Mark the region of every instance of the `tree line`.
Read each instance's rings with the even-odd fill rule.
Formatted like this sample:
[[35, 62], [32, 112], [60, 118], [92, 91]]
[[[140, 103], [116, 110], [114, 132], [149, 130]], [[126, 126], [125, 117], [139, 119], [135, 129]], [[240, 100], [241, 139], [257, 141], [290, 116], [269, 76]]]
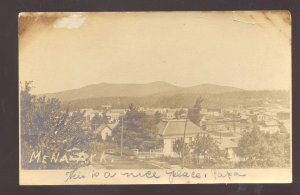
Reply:
[[247, 107], [261, 106], [267, 99], [279, 101], [280, 104], [287, 106], [289, 106], [290, 102], [290, 95], [289, 91], [241, 91], [237, 92], [230, 92], [218, 94], [196, 94], [178, 94], [159, 96], [161, 95], [156, 95], [141, 97], [111, 97], [91, 98], [85, 99], [75, 100], [68, 102], [63, 102], [63, 106], [70, 106], [73, 108], [92, 108], [98, 110], [102, 109], [101, 105], [108, 104], [112, 105], [112, 108], [127, 108], [130, 103], [134, 102], [136, 106], [149, 107], [185, 108], [186, 108], [193, 104], [199, 96], [203, 97], [206, 101], [201, 104], [205, 107], [229, 108], [241, 105]]

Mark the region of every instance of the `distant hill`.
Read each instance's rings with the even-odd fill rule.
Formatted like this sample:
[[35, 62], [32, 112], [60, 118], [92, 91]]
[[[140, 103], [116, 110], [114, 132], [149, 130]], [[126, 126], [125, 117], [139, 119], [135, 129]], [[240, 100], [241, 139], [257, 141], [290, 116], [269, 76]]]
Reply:
[[59, 98], [63, 102], [81, 99], [95, 98], [112, 97], [132, 97], [157, 96], [166, 96], [180, 94], [200, 94], [204, 93], [209, 94], [213, 94], [229, 92], [242, 91], [242, 89], [227, 86], [223, 86], [211, 84], [203, 84], [185, 88], [173, 85], [166, 82], [159, 81], [150, 83], [142, 84], [119, 84], [103, 83], [90, 85], [77, 89], [69, 90], [56, 93], [41, 94], [50, 97]]
[[179, 87], [162, 81], [157, 81], [159, 82], [155, 82], [144, 84], [120, 84], [102, 83], [90, 85], [77, 89], [62, 91], [63, 92], [54, 93], [42, 94], [48, 97], [54, 97], [58, 98], [62, 101], [67, 101], [79, 99], [93, 98], [106, 97], [138, 97], [151, 95], [157, 93], [165, 92], [174, 90], [179, 89]]
[[212, 84], [202, 84], [194, 86], [183, 88], [179, 88], [175, 90], [166, 92], [163, 92], [159, 94], [154, 94], [163, 96], [168, 95], [168, 96], [173, 95], [182, 94], [217, 94], [230, 92], [245, 91], [242, 89], [228, 86], [224, 86]]
[[196, 86], [185, 88], [184, 91], [186, 93], [215, 93], [222, 93], [238, 91], [242, 91], [243, 89], [227, 86], [223, 86], [212, 84], [201, 84]]

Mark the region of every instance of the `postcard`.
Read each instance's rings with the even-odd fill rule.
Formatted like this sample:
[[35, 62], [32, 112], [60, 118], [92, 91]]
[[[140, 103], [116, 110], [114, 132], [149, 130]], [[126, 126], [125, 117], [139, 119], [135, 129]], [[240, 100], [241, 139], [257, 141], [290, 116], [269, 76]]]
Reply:
[[19, 185], [52, 185], [173, 184], [243, 183], [292, 183], [292, 155], [291, 52], [291, 14], [287, 11], [191, 11], [167, 12], [25, 12], [19, 14], [19, 153]]

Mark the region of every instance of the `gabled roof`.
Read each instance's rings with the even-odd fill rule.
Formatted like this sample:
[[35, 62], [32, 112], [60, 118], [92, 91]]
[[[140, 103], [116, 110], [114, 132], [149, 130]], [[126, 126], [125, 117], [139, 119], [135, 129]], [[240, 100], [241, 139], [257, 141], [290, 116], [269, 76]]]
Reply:
[[105, 124], [101, 124], [95, 131], [96, 132], [100, 132], [104, 129], [106, 128], [104, 127], [108, 127], [111, 131], [112, 130], [109, 126]]
[[101, 132], [105, 127], [107, 127], [111, 130], [113, 130], [117, 127], [118, 123], [117, 121], [116, 123], [108, 124], [101, 124], [96, 130], [97, 132]]
[[[183, 136], [184, 132], [185, 125], [185, 121], [181, 120], [176, 121], [174, 120], [170, 121], [163, 121], [158, 124], [159, 134], [163, 136], [174, 136], [178, 135]], [[186, 131], [186, 135], [191, 135], [204, 134], [204, 132], [201, 128], [190, 121], [187, 122]]]

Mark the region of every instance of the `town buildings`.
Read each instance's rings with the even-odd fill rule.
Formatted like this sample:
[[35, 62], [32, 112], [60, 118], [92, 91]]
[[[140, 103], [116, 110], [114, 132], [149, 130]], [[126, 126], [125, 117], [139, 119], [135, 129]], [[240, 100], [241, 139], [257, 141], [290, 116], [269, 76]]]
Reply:
[[[251, 107], [239, 106], [231, 108], [202, 108], [200, 113], [201, 119], [199, 124], [195, 124], [187, 119], [188, 108], [155, 108], [139, 107], [138, 110], [145, 113], [147, 116], [159, 113], [162, 121], [157, 126], [159, 134], [163, 139], [163, 145], [162, 149], [164, 156], [177, 157], [181, 155], [174, 149], [175, 140], [183, 139], [185, 126], [186, 122], [185, 143], [190, 144], [194, 141], [197, 135], [210, 135], [218, 145], [220, 149], [227, 152], [228, 158], [232, 161], [237, 161], [238, 159], [235, 153], [235, 149], [238, 145], [239, 140], [244, 132], [250, 131], [254, 128], [258, 129], [266, 133], [291, 133], [291, 127], [290, 114], [288, 109], [278, 105], [275, 106], [269, 103], [265, 105], [257, 107]], [[102, 110], [98, 111], [99, 115], [103, 117], [104, 111], [109, 120], [108, 119], [108, 124], [102, 124], [96, 129], [95, 133], [101, 136], [102, 140], [107, 140], [107, 138], [112, 136], [112, 132], [120, 120], [122, 116], [124, 116], [128, 110], [126, 109], [112, 109], [109, 105], [105, 105]], [[89, 121], [93, 115], [95, 117], [96, 110], [90, 109], [85, 109], [85, 115]]]

